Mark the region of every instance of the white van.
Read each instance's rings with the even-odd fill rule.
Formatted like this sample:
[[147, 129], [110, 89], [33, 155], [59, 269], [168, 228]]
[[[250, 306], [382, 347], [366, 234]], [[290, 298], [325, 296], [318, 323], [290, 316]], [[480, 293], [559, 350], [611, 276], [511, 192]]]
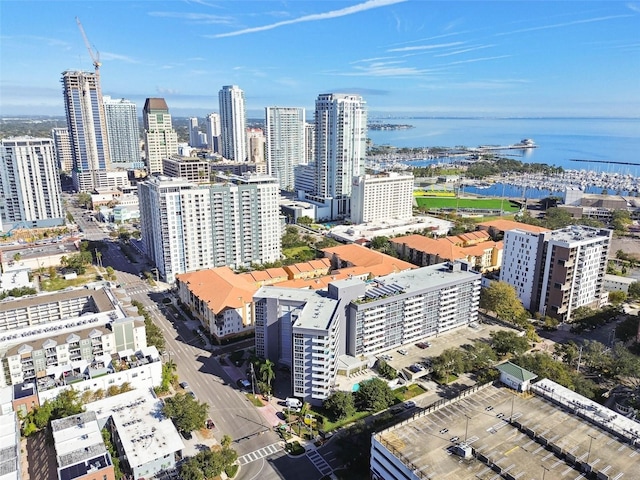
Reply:
[[289, 408], [300, 408], [302, 407], [302, 403], [299, 399], [292, 397], [287, 397], [285, 401], [286, 407]]

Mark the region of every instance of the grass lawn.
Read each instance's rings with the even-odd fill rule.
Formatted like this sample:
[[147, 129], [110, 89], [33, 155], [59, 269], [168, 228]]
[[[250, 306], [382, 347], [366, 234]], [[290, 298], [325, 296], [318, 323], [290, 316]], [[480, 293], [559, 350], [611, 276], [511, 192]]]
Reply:
[[263, 402], [259, 399], [257, 395], [249, 394], [250, 393], [246, 394], [247, 399], [255, 406], [258, 407], [260, 407], [264, 406]]
[[[352, 416], [345, 419], [333, 422], [328, 418], [323, 410], [319, 408], [315, 408], [311, 407], [310, 412], [316, 417], [322, 417], [322, 427], [320, 429], [326, 432], [332, 431], [338, 428], [366, 417], [370, 415], [375, 412], [361, 411], [357, 412]], [[320, 423], [318, 420], [318, 426]]]
[[394, 391], [396, 398], [401, 402], [402, 402], [426, 392], [426, 390], [420, 386], [416, 384], [412, 384], [407, 387], [403, 387], [398, 389]]
[[68, 287], [73, 287], [80, 286], [93, 281], [96, 281], [96, 272], [88, 272], [82, 275], [81, 275], [74, 279], [66, 280], [60, 275], [53, 279], [49, 279], [41, 281], [41, 288], [42, 290], [51, 292], [61, 290]]
[[286, 258], [299, 257], [302, 255], [310, 255], [313, 259], [315, 256], [315, 251], [308, 246], [304, 245], [304, 246], [295, 247], [283, 249], [283, 253]]
[[519, 210], [519, 207], [513, 205], [507, 200], [503, 200], [499, 198], [490, 199], [484, 198], [478, 199], [464, 198], [460, 199], [454, 198], [439, 198], [417, 197], [416, 201], [419, 207], [436, 208], [469, 208], [493, 210], [498, 210], [502, 207], [506, 211], [515, 212]]
[[437, 382], [438, 384], [445, 385], [453, 382], [458, 379], [458, 376], [451, 374], [446, 379], [442, 377], [438, 377], [434, 375], [432, 376], [433, 380]]

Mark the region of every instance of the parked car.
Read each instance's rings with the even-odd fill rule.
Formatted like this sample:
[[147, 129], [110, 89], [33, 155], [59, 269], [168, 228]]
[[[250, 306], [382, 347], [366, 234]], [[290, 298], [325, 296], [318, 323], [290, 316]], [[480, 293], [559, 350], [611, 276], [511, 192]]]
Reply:
[[399, 353], [404, 356], [408, 354], [407, 350], [401, 349], [397, 350], [398, 352]]
[[391, 408], [390, 411], [392, 414], [396, 415], [402, 412], [404, 409], [403, 405], [396, 405]]
[[179, 383], [180, 387], [184, 389], [184, 390], [188, 390], [189, 388], [189, 384], [185, 381]]
[[207, 429], [214, 429], [215, 427], [215, 425], [212, 419], [210, 418], [206, 420], [205, 425]]
[[411, 401], [408, 401], [404, 402], [404, 408], [406, 409], [410, 409], [416, 407], [416, 403], [415, 402], [410, 400]]

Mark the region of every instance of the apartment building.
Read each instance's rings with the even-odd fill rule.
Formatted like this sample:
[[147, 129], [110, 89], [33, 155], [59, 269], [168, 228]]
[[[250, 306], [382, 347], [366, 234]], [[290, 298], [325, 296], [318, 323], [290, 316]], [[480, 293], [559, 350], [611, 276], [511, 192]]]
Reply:
[[382, 174], [358, 176], [353, 178], [351, 197], [351, 222], [357, 224], [380, 221], [390, 219], [399, 219], [406, 220], [412, 218], [413, 208], [413, 192], [414, 178], [412, 174], [403, 174], [395, 172], [388, 172]]
[[123, 98], [119, 99], [113, 99], [109, 96], [103, 97], [105, 115], [112, 167], [116, 168], [133, 169], [143, 169], [144, 165], [141, 158], [140, 139], [140, 135], [136, 104], [129, 100]]
[[170, 284], [174, 281], [177, 274], [222, 266], [240, 267], [256, 263], [272, 262], [280, 259], [281, 252], [277, 178], [258, 175], [230, 176], [218, 175], [219, 184], [198, 185], [179, 178], [161, 177], [152, 179], [139, 185], [142, 238], [148, 257], [154, 262], [160, 273]]
[[222, 154], [224, 158], [238, 162], [246, 162], [248, 157], [247, 152], [246, 119], [245, 98], [244, 91], [235, 85], [228, 85], [222, 87], [219, 93], [220, 129], [221, 143]]
[[70, 136], [68, 128], [54, 128], [51, 130], [51, 134], [54, 144], [54, 148], [58, 169], [67, 173], [71, 172], [73, 168], [73, 156]]
[[576, 308], [583, 306], [597, 307], [603, 303], [604, 281], [612, 234], [610, 230], [577, 225], [549, 232], [536, 233], [520, 230], [512, 230], [505, 232], [504, 241], [503, 264], [499, 279], [513, 285], [519, 297], [526, 309], [539, 312], [565, 322], [570, 321], [572, 313]]
[[29, 226], [47, 226], [60, 225], [64, 223], [64, 215], [61, 198], [61, 188], [58, 168], [54, 151], [54, 144], [52, 140], [47, 138], [35, 138], [26, 136], [5, 138], [0, 141], [0, 219], [2, 224], [25, 223]]
[[273, 286], [262, 287], [254, 297], [256, 354], [291, 369], [294, 395], [317, 405], [328, 397], [335, 386], [337, 371], [347, 365], [366, 362], [380, 352], [414, 342], [469, 324], [477, 319], [480, 288], [480, 274], [471, 271], [467, 264], [456, 262], [409, 270], [375, 278], [369, 281], [354, 277], [329, 283], [328, 290], [303, 290]]
[[172, 125], [172, 119], [166, 102], [164, 98], [147, 98], [143, 110], [144, 141], [145, 145], [145, 157], [147, 171], [150, 175], [163, 173], [162, 169], [163, 165], [162, 162], [163, 158], [167, 158], [178, 154], [178, 149], [177, 134]]
[[305, 153], [305, 109], [296, 107], [266, 107], [265, 111], [266, 123], [266, 158], [269, 175], [279, 178], [280, 189], [290, 191], [294, 189], [294, 167], [299, 164], [306, 164]]
[[51, 428], [56, 453], [57, 471], [57, 480], [116, 480], [112, 458], [104, 443], [96, 414], [90, 411], [52, 421]]
[[172, 157], [170, 158], [163, 158], [162, 162], [164, 175], [172, 177], [180, 177], [190, 182], [199, 183], [210, 183], [210, 170], [209, 168], [210, 162], [198, 157]]
[[173, 422], [162, 414], [163, 401], [157, 398], [150, 389], [138, 389], [86, 404], [87, 413], [94, 413], [101, 429], [106, 428], [110, 431], [114, 447], [121, 461], [121, 468], [128, 478], [138, 479], [145, 478], [160, 478], [163, 472], [175, 469], [177, 460], [182, 457], [183, 442]]

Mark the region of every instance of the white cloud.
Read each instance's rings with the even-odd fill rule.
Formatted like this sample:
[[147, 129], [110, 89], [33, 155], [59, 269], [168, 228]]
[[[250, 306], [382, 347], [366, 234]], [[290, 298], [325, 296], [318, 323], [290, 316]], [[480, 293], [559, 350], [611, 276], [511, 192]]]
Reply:
[[636, 3], [633, 3], [629, 2], [631, 3], [627, 3], [627, 7], [631, 10], [635, 12], [640, 13], [640, 4]]
[[470, 63], [471, 63], [494, 60], [499, 59], [512, 57], [514, 55], [502, 55], [500, 56], [486, 57], [471, 59], [452, 62], [451, 62], [446, 65], [454, 65]]
[[190, 21], [199, 24], [218, 24], [229, 25], [235, 22], [234, 21], [233, 17], [200, 13], [180, 12], [173, 12], [155, 11], [147, 13], [150, 16], [157, 17], [178, 19]]
[[395, 48], [387, 50], [389, 52], [400, 52], [417, 51], [430, 50], [442, 48], [445, 48], [462, 45], [465, 42], [451, 42], [449, 43], [414, 46], [412, 46]]
[[607, 16], [588, 19], [578, 20], [560, 23], [527, 28], [515, 30], [509, 32], [505, 32], [496, 34], [496, 36], [501, 36], [519, 33], [549, 29], [566, 27], [576, 25], [603, 21], [621, 18], [626, 18], [634, 15], [610, 15], [612, 16]]
[[100, 52], [100, 61], [109, 61], [113, 60], [120, 61], [131, 64], [135, 64], [142, 63], [128, 56], [114, 53], [106, 52]]
[[434, 57], [444, 57], [449, 56], [456, 55], [469, 52], [487, 48], [493, 47], [496, 45], [490, 44], [488, 45], [482, 45], [454, 51], [440, 54], [434, 55]]
[[286, 20], [266, 25], [239, 30], [231, 32], [207, 36], [213, 38], [221, 38], [259, 32], [269, 30], [283, 26], [288, 25], [305, 22], [331, 19], [362, 12], [368, 10], [403, 2], [407, 0], [368, 0], [363, 3], [341, 9], [328, 12], [308, 15], [289, 20]]

